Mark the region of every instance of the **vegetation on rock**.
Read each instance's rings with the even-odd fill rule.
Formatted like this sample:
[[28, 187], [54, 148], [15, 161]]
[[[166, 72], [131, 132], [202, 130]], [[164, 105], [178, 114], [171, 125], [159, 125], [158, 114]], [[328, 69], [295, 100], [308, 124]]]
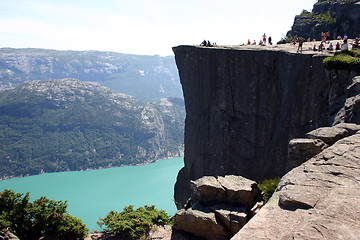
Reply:
[[275, 178], [273, 179], [266, 179], [259, 183], [258, 182], [258, 186], [263, 192], [263, 198], [264, 202], [267, 202], [273, 194], [275, 191], [280, 181], [280, 178]]
[[333, 57], [328, 57], [324, 59], [323, 63], [326, 68], [330, 69], [334, 69], [338, 70], [343, 69], [349, 69], [347, 70], [354, 69], [359, 69], [360, 71], [360, 51], [359, 49], [357, 50], [353, 50], [336, 52]]
[[50, 200], [44, 197], [29, 203], [29, 193], [24, 194], [16, 193], [11, 190], [5, 189], [0, 195], [0, 229], [4, 228], [8, 228], [21, 239], [36, 240], [42, 237], [50, 239], [84, 239], [87, 235], [88, 230], [81, 220], [68, 214], [66, 209], [67, 207], [67, 202]]
[[164, 210], [157, 210], [154, 205], [141, 207], [134, 210], [133, 205], [131, 205], [124, 208], [122, 212], [110, 211], [106, 217], [98, 221], [98, 225], [106, 231], [116, 235], [121, 235], [129, 237], [135, 239], [140, 239], [146, 237], [146, 233], [153, 225], [158, 224], [171, 224], [171, 220]]

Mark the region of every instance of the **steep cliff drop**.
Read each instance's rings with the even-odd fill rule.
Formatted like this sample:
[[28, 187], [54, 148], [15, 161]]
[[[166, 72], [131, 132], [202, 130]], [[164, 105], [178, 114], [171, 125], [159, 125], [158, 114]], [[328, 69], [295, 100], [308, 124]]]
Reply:
[[183, 207], [189, 196], [189, 180], [195, 180], [205, 175], [216, 176], [233, 174], [256, 180], [263, 179], [267, 177], [280, 176], [286, 173], [288, 143], [292, 138], [304, 136], [306, 132], [322, 126], [328, 126], [332, 124], [332, 119], [343, 105], [343, 100], [331, 100], [333, 95], [342, 95], [351, 78], [351, 73], [347, 71], [340, 73], [327, 71], [322, 64], [325, 55], [312, 52], [308, 52], [304, 54], [280, 50], [275, 47], [249, 49], [249, 47], [227, 48], [223, 47], [213, 48], [190, 46], [179, 46], [173, 48], [183, 89], [187, 115], [185, 125], [185, 166], [179, 173], [175, 187], [175, 198], [178, 208]]

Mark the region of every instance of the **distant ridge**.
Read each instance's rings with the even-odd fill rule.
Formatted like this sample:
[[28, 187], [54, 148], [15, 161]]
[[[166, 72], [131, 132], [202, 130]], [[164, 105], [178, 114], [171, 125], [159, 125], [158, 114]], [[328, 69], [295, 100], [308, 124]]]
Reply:
[[131, 95], [143, 102], [153, 102], [165, 97], [177, 97], [182, 98], [182, 91], [174, 58], [174, 56], [163, 57], [155, 55], [156, 56], [134, 55], [111, 52], [95, 51], [62, 51], [45, 49], [29, 48], [18, 49], [12, 48], [0, 48], [0, 89], [5, 89], [14, 87], [25, 81], [32, 80], [43, 80], [67, 78], [76, 78], [82, 81], [86, 81], [97, 82], [114, 90]]

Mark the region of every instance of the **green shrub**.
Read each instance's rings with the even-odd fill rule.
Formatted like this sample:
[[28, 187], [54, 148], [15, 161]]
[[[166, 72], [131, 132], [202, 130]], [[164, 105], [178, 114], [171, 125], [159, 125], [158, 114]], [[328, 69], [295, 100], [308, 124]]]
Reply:
[[263, 191], [263, 199], [266, 203], [268, 201], [275, 191], [280, 181], [280, 178], [275, 178], [273, 179], [266, 179], [264, 180], [260, 183], [258, 183], [259, 188]]
[[345, 69], [360, 69], [360, 50], [350, 50], [348, 51], [342, 51], [336, 52], [334, 56], [325, 58], [323, 61], [324, 66], [329, 69], [338, 69], [336, 70]]
[[133, 205], [125, 207], [123, 211], [119, 213], [115, 211], [111, 210], [105, 218], [98, 221], [98, 225], [103, 228], [105, 224], [105, 230], [113, 234], [118, 235], [123, 235], [134, 239], [145, 238], [147, 230], [149, 230], [153, 225], [161, 223], [166, 224], [170, 224], [171, 222], [170, 218], [164, 210], [157, 210], [154, 205], [150, 206], [146, 205], [135, 210], [133, 209]]
[[66, 202], [50, 200], [44, 197], [34, 201], [33, 203], [29, 202], [29, 192], [24, 195], [7, 189], [0, 193], [0, 228], [9, 227], [11, 231], [21, 239], [26, 239], [30, 240], [42, 237], [53, 239], [65, 238], [66, 239], [84, 239], [87, 235], [88, 230], [81, 220], [69, 215], [66, 210], [67, 206]]

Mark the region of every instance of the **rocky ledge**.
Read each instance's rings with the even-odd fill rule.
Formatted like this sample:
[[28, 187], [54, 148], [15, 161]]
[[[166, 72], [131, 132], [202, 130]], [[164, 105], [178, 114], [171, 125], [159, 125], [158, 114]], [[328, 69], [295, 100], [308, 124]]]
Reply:
[[[360, 232], [360, 133], [359, 131], [353, 135], [346, 137], [338, 141], [317, 155], [291, 171], [282, 178], [276, 191], [269, 201], [232, 239], [237, 240], [244, 239], [248, 240], [257, 239], [359, 239]], [[312, 132], [311, 137], [318, 136], [323, 136], [328, 129], [320, 129], [315, 132]], [[335, 130], [343, 129], [345, 128], [332, 129]]]

